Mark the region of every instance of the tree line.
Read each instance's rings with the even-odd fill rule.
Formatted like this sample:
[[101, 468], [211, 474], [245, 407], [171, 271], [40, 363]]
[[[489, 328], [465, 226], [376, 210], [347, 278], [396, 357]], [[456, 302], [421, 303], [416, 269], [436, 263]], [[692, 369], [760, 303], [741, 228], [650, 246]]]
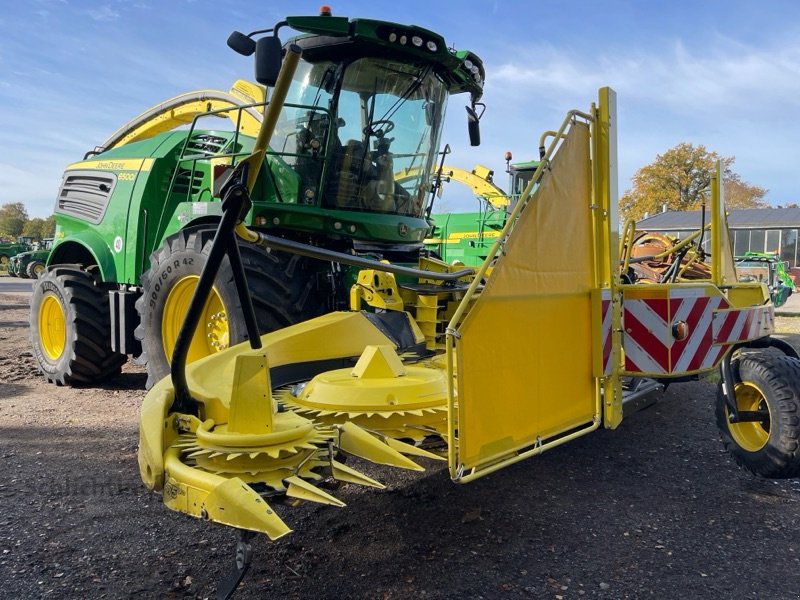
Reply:
[[3, 204], [0, 208], [0, 239], [15, 240], [19, 236], [30, 236], [38, 239], [51, 238], [55, 235], [55, 219], [52, 215], [45, 219], [35, 217], [30, 219], [23, 203], [17, 202]]

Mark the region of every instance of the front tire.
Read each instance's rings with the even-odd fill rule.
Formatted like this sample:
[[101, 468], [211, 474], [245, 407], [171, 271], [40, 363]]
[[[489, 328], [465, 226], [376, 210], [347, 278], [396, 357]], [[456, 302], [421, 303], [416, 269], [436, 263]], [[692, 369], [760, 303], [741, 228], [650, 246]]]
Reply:
[[724, 446], [732, 455], [737, 464], [756, 475], [767, 478], [790, 478], [800, 476], [800, 361], [792, 357], [761, 354], [749, 354], [734, 360], [732, 366], [736, 383], [734, 389], [738, 411], [761, 411], [765, 416], [763, 420], [730, 423], [721, 382], [717, 388], [716, 419]]
[[71, 267], [53, 267], [34, 283], [31, 299], [30, 329], [33, 354], [40, 370], [47, 380], [58, 385], [89, 384], [119, 373], [127, 357], [114, 352], [110, 348], [110, 321], [108, 295], [98, 287], [90, 273]]
[[[146, 364], [148, 375], [146, 387], [150, 387], [169, 374], [171, 358], [175, 342], [213, 241], [215, 229], [187, 229], [166, 238], [160, 249], [151, 254], [151, 267], [141, 278], [143, 293], [135, 304], [141, 320], [135, 334], [142, 344], [141, 362]], [[323, 313], [326, 304], [316, 289], [316, 276], [311, 261], [298, 256], [266, 251], [250, 244], [240, 243], [240, 252], [255, 311], [259, 332], [266, 333]], [[211, 293], [201, 314], [201, 318], [190, 345], [187, 363], [218, 352], [247, 339], [247, 333], [229, 259], [225, 257], [221, 264]]]

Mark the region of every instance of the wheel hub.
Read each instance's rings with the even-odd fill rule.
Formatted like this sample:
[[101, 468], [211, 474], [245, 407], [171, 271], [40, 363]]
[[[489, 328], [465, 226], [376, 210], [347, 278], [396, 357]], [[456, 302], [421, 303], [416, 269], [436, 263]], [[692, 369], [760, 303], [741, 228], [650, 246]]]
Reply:
[[[212, 289], [202, 311], [199, 324], [191, 341], [186, 362], [191, 362], [226, 349], [229, 344], [229, 332], [227, 316], [221, 299], [216, 289]], [[176, 282], [170, 291], [165, 302], [162, 318], [162, 339], [167, 360], [169, 363], [182, 324], [192, 299], [199, 277], [194, 274], [183, 278]]]
[[66, 322], [62, 306], [57, 297], [51, 293], [46, 293], [42, 300], [38, 317], [38, 328], [42, 350], [49, 360], [56, 361], [64, 351], [66, 340]]
[[[769, 439], [770, 425], [770, 416], [766, 419], [761, 421], [745, 421], [728, 424], [731, 435], [739, 446], [749, 452], [756, 452], [764, 447]], [[747, 412], [764, 411], [769, 415], [769, 408], [762, 391], [754, 384], [750, 382], [740, 382], [734, 386], [735, 399], [738, 410]]]

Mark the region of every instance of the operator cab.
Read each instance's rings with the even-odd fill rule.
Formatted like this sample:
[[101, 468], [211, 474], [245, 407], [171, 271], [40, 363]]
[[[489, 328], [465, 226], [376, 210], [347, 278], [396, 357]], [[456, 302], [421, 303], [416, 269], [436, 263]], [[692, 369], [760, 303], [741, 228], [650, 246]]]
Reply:
[[[288, 189], [287, 180], [297, 192], [278, 200], [331, 209], [392, 214], [424, 219], [447, 100], [450, 93], [470, 92], [472, 102], [467, 114], [474, 116], [476, 103], [481, 94], [484, 75], [480, 60], [470, 52], [448, 50], [441, 36], [421, 28], [385, 22], [325, 15], [318, 17], [290, 17], [271, 31], [285, 25], [306, 34], [289, 41], [304, 51], [273, 134], [266, 167], [277, 189]], [[238, 51], [248, 50], [253, 43], [236, 33], [228, 43]], [[257, 73], [260, 59], [256, 51]]]
[[[419, 216], [423, 214], [429, 180], [436, 154], [448, 90], [429, 64], [415, 65], [385, 58], [364, 57], [349, 61], [300, 62], [286, 104], [298, 106], [285, 108], [276, 128], [275, 142], [286, 161], [301, 177], [301, 202], [315, 204], [322, 188], [321, 204], [326, 207]], [[418, 177], [407, 179], [401, 185], [394, 178], [417, 171]], [[322, 161], [318, 155], [326, 150], [327, 161]], [[320, 183], [325, 169], [325, 182]]]

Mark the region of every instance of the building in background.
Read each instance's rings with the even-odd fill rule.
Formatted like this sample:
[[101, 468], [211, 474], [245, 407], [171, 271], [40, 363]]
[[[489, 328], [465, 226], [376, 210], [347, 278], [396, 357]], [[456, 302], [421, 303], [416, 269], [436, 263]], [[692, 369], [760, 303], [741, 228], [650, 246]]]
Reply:
[[[765, 209], [729, 209], [728, 220], [732, 245], [735, 256], [741, 256], [746, 252], [763, 252], [774, 253], [792, 269], [793, 274], [800, 275], [800, 254], [798, 244], [798, 230], [800, 230], [800, 208], [769, 208]], [[640, 220], [637, 224], [637, 230], [663, 233], [681, 238], [699, 229], [701, 225], [701, 211], [667, 211]], [[702, 244], [707, 251], [708, 237]], [[706, 225], [710, 218], [706, 212]]]

